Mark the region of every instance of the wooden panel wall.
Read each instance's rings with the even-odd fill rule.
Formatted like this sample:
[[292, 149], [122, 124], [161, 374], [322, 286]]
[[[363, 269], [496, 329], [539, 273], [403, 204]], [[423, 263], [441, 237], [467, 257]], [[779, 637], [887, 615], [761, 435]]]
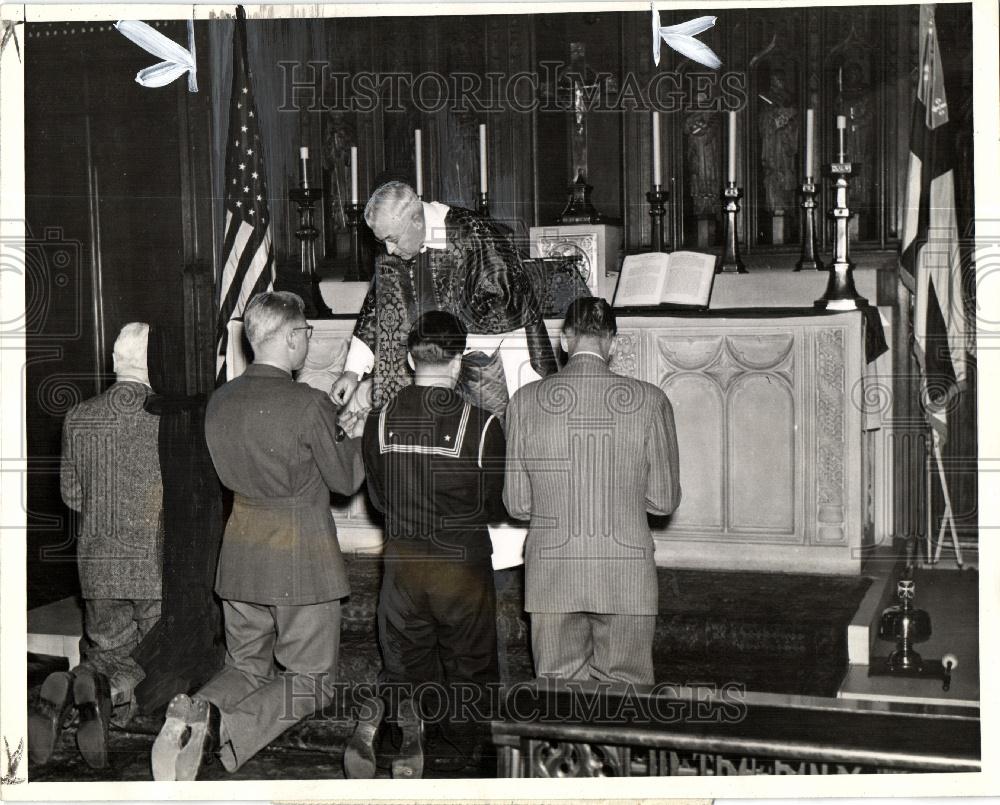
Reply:
[[[28, 516], [29, 605], [64, 596], [76, 588], [74, 525], [60, 498], [58, 477], [62, 420], [74, 403], [105, 390], [113, 380], [111, 350], [121, 326], [130, 321], [146, 321], [185, 334], [167, 368], [172, 390], [195, 392], [210, 383], [211, 316], [211, 223], [208, 181], [208, 93], [189, 94], [184, 80], [163, 89], [145, 89], [134, 81], [136, 71], [149, 65], [149, 55], [121, 35], [110, 24], [29, 23], [25, 32], [26, 222], [29, 235], [29, 259], [26, 395], [27, 442], [29, 455]], [[187, 42], [184, 23], [159, 23], [157, 29], [178, 41]]]

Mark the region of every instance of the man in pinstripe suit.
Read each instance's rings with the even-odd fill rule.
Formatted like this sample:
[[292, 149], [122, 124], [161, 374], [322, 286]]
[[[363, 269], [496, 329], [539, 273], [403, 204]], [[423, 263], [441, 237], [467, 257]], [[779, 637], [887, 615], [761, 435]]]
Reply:
[[525, 548], [525, 610], [531, 614], [532, 646], [538, 676], [653, 685], [652, 645], [657, 609], [657, 583], [653, 543], [645, 512], [668, 516], [679, 504], [678, 452], [672, 408], [664, 392], [654, 385], [615, 374], [607, 367], [618, 328], [612, 308], [603, 298], [579, 298], [569, 307], [561, 337], [569, 362], [559, 373], [523, 387], [512, 397], [507, 411], [508, 443], [504, 501], [512, 517], [531, 520]]

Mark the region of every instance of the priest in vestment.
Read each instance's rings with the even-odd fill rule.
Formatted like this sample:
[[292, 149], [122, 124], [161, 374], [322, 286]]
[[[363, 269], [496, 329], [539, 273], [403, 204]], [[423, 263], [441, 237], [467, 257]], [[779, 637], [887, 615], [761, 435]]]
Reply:
[[355, 327], [343, 374], [330, 391], [336, 405], [350, 402], [362, 377], [371, 372], [373, 381], [371, 405], [378, 410], [413, 379], [407, 360], [406, 342], [411, 326], [424, 311], [444, 310], [456, 315], [470, 332], [459, 389], [474, 403], [501, 415], [513, 390], [558, 369], [544, 323], [542, 308], [523, 262], [510, 236], [492, 220], [473, 211], [420, 200], [411, 186], [394, 180], [377, 188], [365, 208], [365, 220], [388, 253], [376, 259], [375, 274]]

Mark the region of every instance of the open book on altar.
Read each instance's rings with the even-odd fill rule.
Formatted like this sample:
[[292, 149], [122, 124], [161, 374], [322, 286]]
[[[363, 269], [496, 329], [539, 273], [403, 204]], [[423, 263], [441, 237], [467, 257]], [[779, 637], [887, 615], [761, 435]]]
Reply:
[[614, 300], [613, 307], [654, 306], [663, 306], [707, 309], [711, 295], [717, 257], [713, 255], [693, 252], [679, 251], [668, 254], [657, 252], [628, 256], [624, 259]]

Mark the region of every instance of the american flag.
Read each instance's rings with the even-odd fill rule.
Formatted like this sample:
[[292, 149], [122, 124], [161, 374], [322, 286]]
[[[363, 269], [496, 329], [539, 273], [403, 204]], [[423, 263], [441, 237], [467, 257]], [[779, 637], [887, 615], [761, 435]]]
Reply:
[[261, 135], [247, 56], [245, 10], [239, 5], [233, 41], [233, 78], [226, 159], [224, 264], [219, 285], [219, 309], [217, 329], [217, 384], [222, 384], [240, 372], [244, 364], [241, 345], [241, 327], [233, 319], [240, 317], [248, 301], [257, 293], [271, 289], [274, 279], [274, 259]]
[[964, 386], [966, 378], [966, 339], [968, 326], [963, 299], [952, 148], [954, 134], [950, 122], [933, 5], [921, 5], [920, 10], [920, 69], [912, 125], [907, 189], [902, 242], [902, 264], [912, 277], [916, 287], [914, 305], [914, 349], [922, 377], [922, 397], [925, 414], [936, 435], [943, 441], [947, 434], [947, 409]]

